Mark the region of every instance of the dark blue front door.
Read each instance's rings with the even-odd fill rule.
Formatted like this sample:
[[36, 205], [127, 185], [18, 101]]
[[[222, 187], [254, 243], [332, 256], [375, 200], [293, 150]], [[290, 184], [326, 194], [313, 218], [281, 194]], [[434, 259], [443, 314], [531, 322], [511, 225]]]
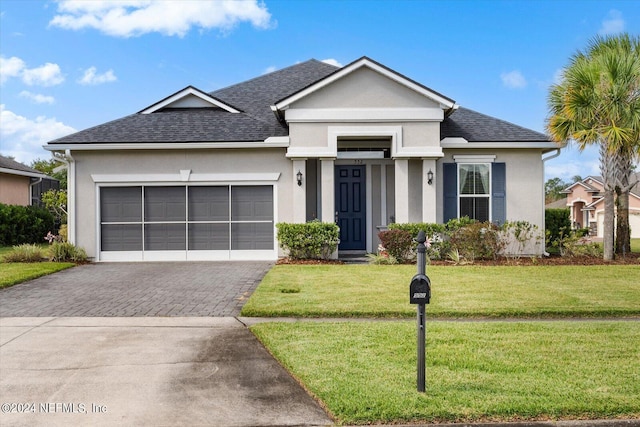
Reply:
[[335, 179], [336, 191], [335, 193], [336, 221], [340, 229], [340, 241], [339, 250], [366, 250], [366, 212], [365, 208], [366, 204], [365, 181], [365, 166], [336, 166], [335, 171]]

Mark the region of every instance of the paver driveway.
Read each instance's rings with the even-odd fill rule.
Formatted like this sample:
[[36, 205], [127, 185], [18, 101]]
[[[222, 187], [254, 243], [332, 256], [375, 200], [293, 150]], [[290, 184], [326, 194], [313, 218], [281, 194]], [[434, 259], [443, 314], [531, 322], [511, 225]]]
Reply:
[[208, 316], [237, 316], [244, 303], [273, 264], [268, 262], [165, 262], [161, 263], [100, 263], [83, 265], [8, 288], [0, 291], [0, 317], [123, 317], [144, 316], [173, 317]]

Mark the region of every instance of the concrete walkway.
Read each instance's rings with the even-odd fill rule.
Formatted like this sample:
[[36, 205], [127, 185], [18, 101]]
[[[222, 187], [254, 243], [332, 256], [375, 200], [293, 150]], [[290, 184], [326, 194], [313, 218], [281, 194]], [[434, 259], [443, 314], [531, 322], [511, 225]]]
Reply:
[[296, 426], [331, 425], [332, 421], [320, 407], [286, 371], [277, 363], [244, 325], [234, 318], [205, 318], [199, 317], [177, 318], [79, 318], [0, 318], [0, 419], [1, 426], [69, 426], [73, 425], [116, 426]]

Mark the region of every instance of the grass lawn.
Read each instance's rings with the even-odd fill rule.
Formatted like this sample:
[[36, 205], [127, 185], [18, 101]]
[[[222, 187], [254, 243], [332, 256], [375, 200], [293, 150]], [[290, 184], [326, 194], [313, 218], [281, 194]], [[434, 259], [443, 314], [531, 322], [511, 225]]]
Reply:
[[416, 392], [416, 321], [323, 323], [311, 322], [257, 324], [251, 329], [279, 360], [316, 396], [323, 401], [340, 423], [454, 422], [509, 420], [603, 418], [640, 418], [640, 322], [589, 321], [585, 322], [551, 321], [531, 322], [431, 322], [427, 321], [427, 393]]
[[60, 271], [74, 266], [76, 264], [70, 263], [48, 262], [26, 263], [3, 263], [3, 256], [12, 250], [12, 247], [0, 247], [0, 289], [11, 286], [29, 280]]
[[[426, 269], [432, 285], [432, 299], [426, 310], [429, 317], [451, 318], [464, 317], [581, 317], [640, 316], [640, 266], [628, 265], [593, 266], [505, 266], [495, 267], [473, 266], [454, 267], [446, 266], [431, 266]], [[415, 307], [409, 304], [408, 285], [416, 270], [415, 266], [335, 265], [276, 265], [267, 275], [242, 310], [242, 316], [287, 317], [415, 317]]]
[[640, 253], [640, 239], [631, 239], [631, 251], [633, 252]]

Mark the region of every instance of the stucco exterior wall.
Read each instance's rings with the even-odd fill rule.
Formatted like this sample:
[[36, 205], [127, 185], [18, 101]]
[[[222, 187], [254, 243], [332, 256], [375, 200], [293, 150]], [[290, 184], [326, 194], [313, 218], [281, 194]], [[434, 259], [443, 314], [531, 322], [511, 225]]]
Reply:
[[366, 67], [362, 67], [339, 80], [298, 101], [291, 106], [295, 108], [426, 108], [431, 107], [438, 108], [437, 104], [412, 90]]
[[354, 123], [290, 123], [289, 129], [290, 141], [290, 147], [328, 147], [329, 141], [329, 137], [328, 132], [329, 126], [341, 127], [384, 128], [391, 126], [400, 126], [402, 129], [402, 147], [439, 147], [440, 141], [440, 124], [437, 122], [400, 122], [378, 123], [352, 122]]
[[[97, 223], [97, 202], [96, 185], [91, 177], [92, 174], [137, 175], [141, 178], [137, 183], [144, 183], [144, 176], [150, 174], [179, 174], [181, 170], [191, 170], [192, 174], [281, 173], [277, 183], [276, 215], [275, 222], [293, 222], [293, 201], [291, 189], [293, 185], [293, 172], [291, 160], [285, 158], [284, 149], [218, 149], [213, 150], [132, 151], [72, 152], [76, 165], [76, 210], [77, 244], [85, 249], [90, 257], [95, 257], [97, 248], [96, 233]], [[173, 184], [183, 185], [187, 183], [178, 181]]]
[[[506, 164], [506, 216], [508, 221], [527, 221], [532, 224], [537, 225], [540, 229], [544, 229], [544, 201], [543, 196], [544, 188], [543, 184], [544, 176], [544, 170], [540, 150], [444, 150], [446, 156], [437, 163], [437, 177], [441, 178], [436, 180], [437, 190], [437, 213], [438, 223], [443, 221], [443, 184], [441, 179], [443, 172], [442, 164], [446, 162], [454, 162], [453, 155], [495, 155], [495, 162], [502, 162]], [[535, 186], [534, 183], [541, 183]]]
[[10, 174], [0, 173], [0, 203], [11, 205], [17, 205], [26, 206], [30, 205], [30, 191], [29, 187], [30, 183], [30, 178], [25, 176], [19, 176]]

